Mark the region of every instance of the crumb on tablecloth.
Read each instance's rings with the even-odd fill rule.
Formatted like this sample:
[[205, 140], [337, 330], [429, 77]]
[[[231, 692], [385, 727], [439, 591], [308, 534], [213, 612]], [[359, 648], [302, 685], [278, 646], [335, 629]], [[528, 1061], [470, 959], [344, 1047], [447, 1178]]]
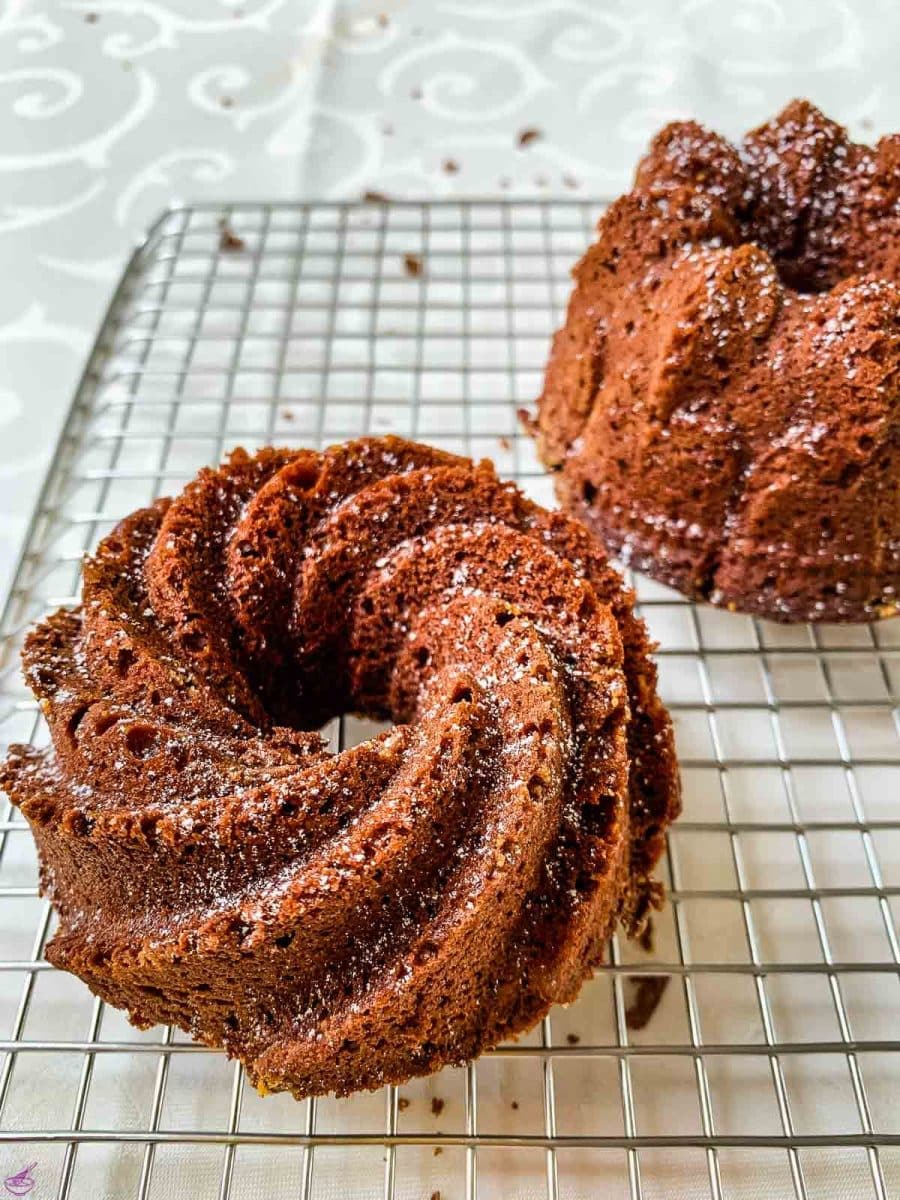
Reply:
[[525, 148], [542, 138], [543, 134], [538, 128], [527, 128], [520, 131], [517, 138], [517, 143], [519, 148]]
[[243, 238], [238, 235], [234, 232], [226, 217], [221, 217], [218, 222], [219, 230], [219, 247], [221, 251], [228, 252], [240, 252], [246, 249], [246, 243]]

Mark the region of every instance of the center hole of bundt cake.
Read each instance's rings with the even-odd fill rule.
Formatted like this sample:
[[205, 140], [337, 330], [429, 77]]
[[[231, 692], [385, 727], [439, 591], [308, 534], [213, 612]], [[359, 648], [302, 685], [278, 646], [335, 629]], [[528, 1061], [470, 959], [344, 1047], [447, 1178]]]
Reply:
[[332, 750], [346, 749], [363, 743], [391, 729], [395, 723], [390, 720], [381, 720], [367, 715], [356, 713], [345, 713], [331, 719], [318, 730]]
[[784, 287], [794, 292], [801, 298], [812, 297], [829, 292], [840, 280], [817, 276], [809, 265], [779, 255], [774, 261], [778, 277]]

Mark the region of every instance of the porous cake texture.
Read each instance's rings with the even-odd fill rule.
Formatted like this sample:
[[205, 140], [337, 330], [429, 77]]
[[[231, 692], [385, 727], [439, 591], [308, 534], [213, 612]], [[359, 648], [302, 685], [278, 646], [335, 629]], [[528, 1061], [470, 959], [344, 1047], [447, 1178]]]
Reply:
[[[52, 615], [29, 636], [24, 657], [28, 681], [41, 702], [53, 739], [48, 750], [14, 746], [0, 780], [31, 825], [40, 855], [42, 887], [60, 917], [46, 956], [142, 1026], [169, 1021], [240, 1058], [258, 1087], [304, 1095], [378, 1087], [466, 1060], [537, 1021], [555, 1001], [571, 1001], [598, 962], [616, 922], [639, 932], [660, 892], [650, 876], [680, 801], [670, 722], [658, 698], [646, 631], [607, 556], [578, 522], [535, 505], [490, 467], [401, 440], [386, 437], [338, 445], [327, 451], [236, 451], [220, 469], [202, 471], [178, 496], [131, 515], [111, 533], [85, 565], [81, 607]], [[329, 753], [315, 729], [345, 711], [392, 720], [391, 730], [339, 753]]]
[[736, 146], [692, 121], [670, 124], [656, 137], [637, 171], [634, 190], [613, 204], [600, 221], [598, 239], [574, 269], [575, 284], [565, 324], [555, 336], [535, 426], [543, 461], [558, 472], [558, 496], [625, 562], [682, 592], [720, 605], [785, 621], [862, 621], [896, 614], [900, 593], [900, 135], [885, 136], [874, 148], [850, 142], [845, 131], [806, 101], [796, 101]]

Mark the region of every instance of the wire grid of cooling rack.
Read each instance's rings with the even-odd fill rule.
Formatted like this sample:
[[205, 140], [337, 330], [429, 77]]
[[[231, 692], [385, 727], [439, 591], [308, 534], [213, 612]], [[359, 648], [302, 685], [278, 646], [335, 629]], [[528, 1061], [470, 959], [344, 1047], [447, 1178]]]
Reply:
[[[18, 814], [5, 808], [0, 834], [0, 1178], [28, 1167], [37, 1196], [196, 1197], [572, 1197], [900, 1196], [900, 949], [895, 922], [900, 883], [900, 746], [897, 720], [900, 620], [871, 627], [781, 627], [692, 605], [662, 587], [637, 579], [642, 611], [659, 641], [661, 685], [676, 723], [687, 801], [661, 870], [671, 891], [650, 952], [616, 938], [608, 964], [571, 1008], [555, 1010], [534, 1033], [460, 1070], [346, 1101], [258, 1098], [236, 1065], [170, 1029], [139, 1032], [41, 959], [53, 916], [37, 894], [32, 840]], [[24, 629], [46, 610], [76, 601], [81, 555], [126, 512], [180, 485], [235, 444], [319, 445], [363, 433], [395, 432], [491, 459], [540, 501], [552, 502], [551, 488], [516, 420], [516, 408], [537, 395], [550, 332], [561, 318], [569, 288], [568, 269], [589, 239], [600, 206], [581, 202], [475, 203], [203, 207], [167, 212], [135, 254], [117, 290], [77, 394], [38, 508], [3, 620], [0, 716], [4, 741], [45, 738], [38, 712], [19, 680], [17, 654]], [[366, 725], [347, 719], [332, 729], [335, 746], [366, 735]], [[638, 1011], [649, 988], [659, 1005], [643, 1025]]]

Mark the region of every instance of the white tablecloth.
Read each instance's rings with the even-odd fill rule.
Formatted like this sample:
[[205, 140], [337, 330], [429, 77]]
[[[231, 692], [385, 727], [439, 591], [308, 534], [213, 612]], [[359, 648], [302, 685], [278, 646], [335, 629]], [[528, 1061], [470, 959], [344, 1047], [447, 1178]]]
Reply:
[[[0, 19], [0, 242], [4, 280], [0, 300], [0, 591], [5, 589], [34, 499], [91, 339], [127, 252], [151, 220], [175, 198], [354, 198], [369, 188], [397, 196], [565, 194], [599, 195], [623, 190], [637, 156], [653, 130], [672, 117], [693, 115], [734, 135], [767, 117], [794, 95], [807, 95], [864, 138], [900, 127], [900, 7], [891, 0], [606, 0], [357, 0], [64, 0], [50, 5], [7, 0]], [[528, 129], [540, 134], [521, 148], [518, 136]]]

